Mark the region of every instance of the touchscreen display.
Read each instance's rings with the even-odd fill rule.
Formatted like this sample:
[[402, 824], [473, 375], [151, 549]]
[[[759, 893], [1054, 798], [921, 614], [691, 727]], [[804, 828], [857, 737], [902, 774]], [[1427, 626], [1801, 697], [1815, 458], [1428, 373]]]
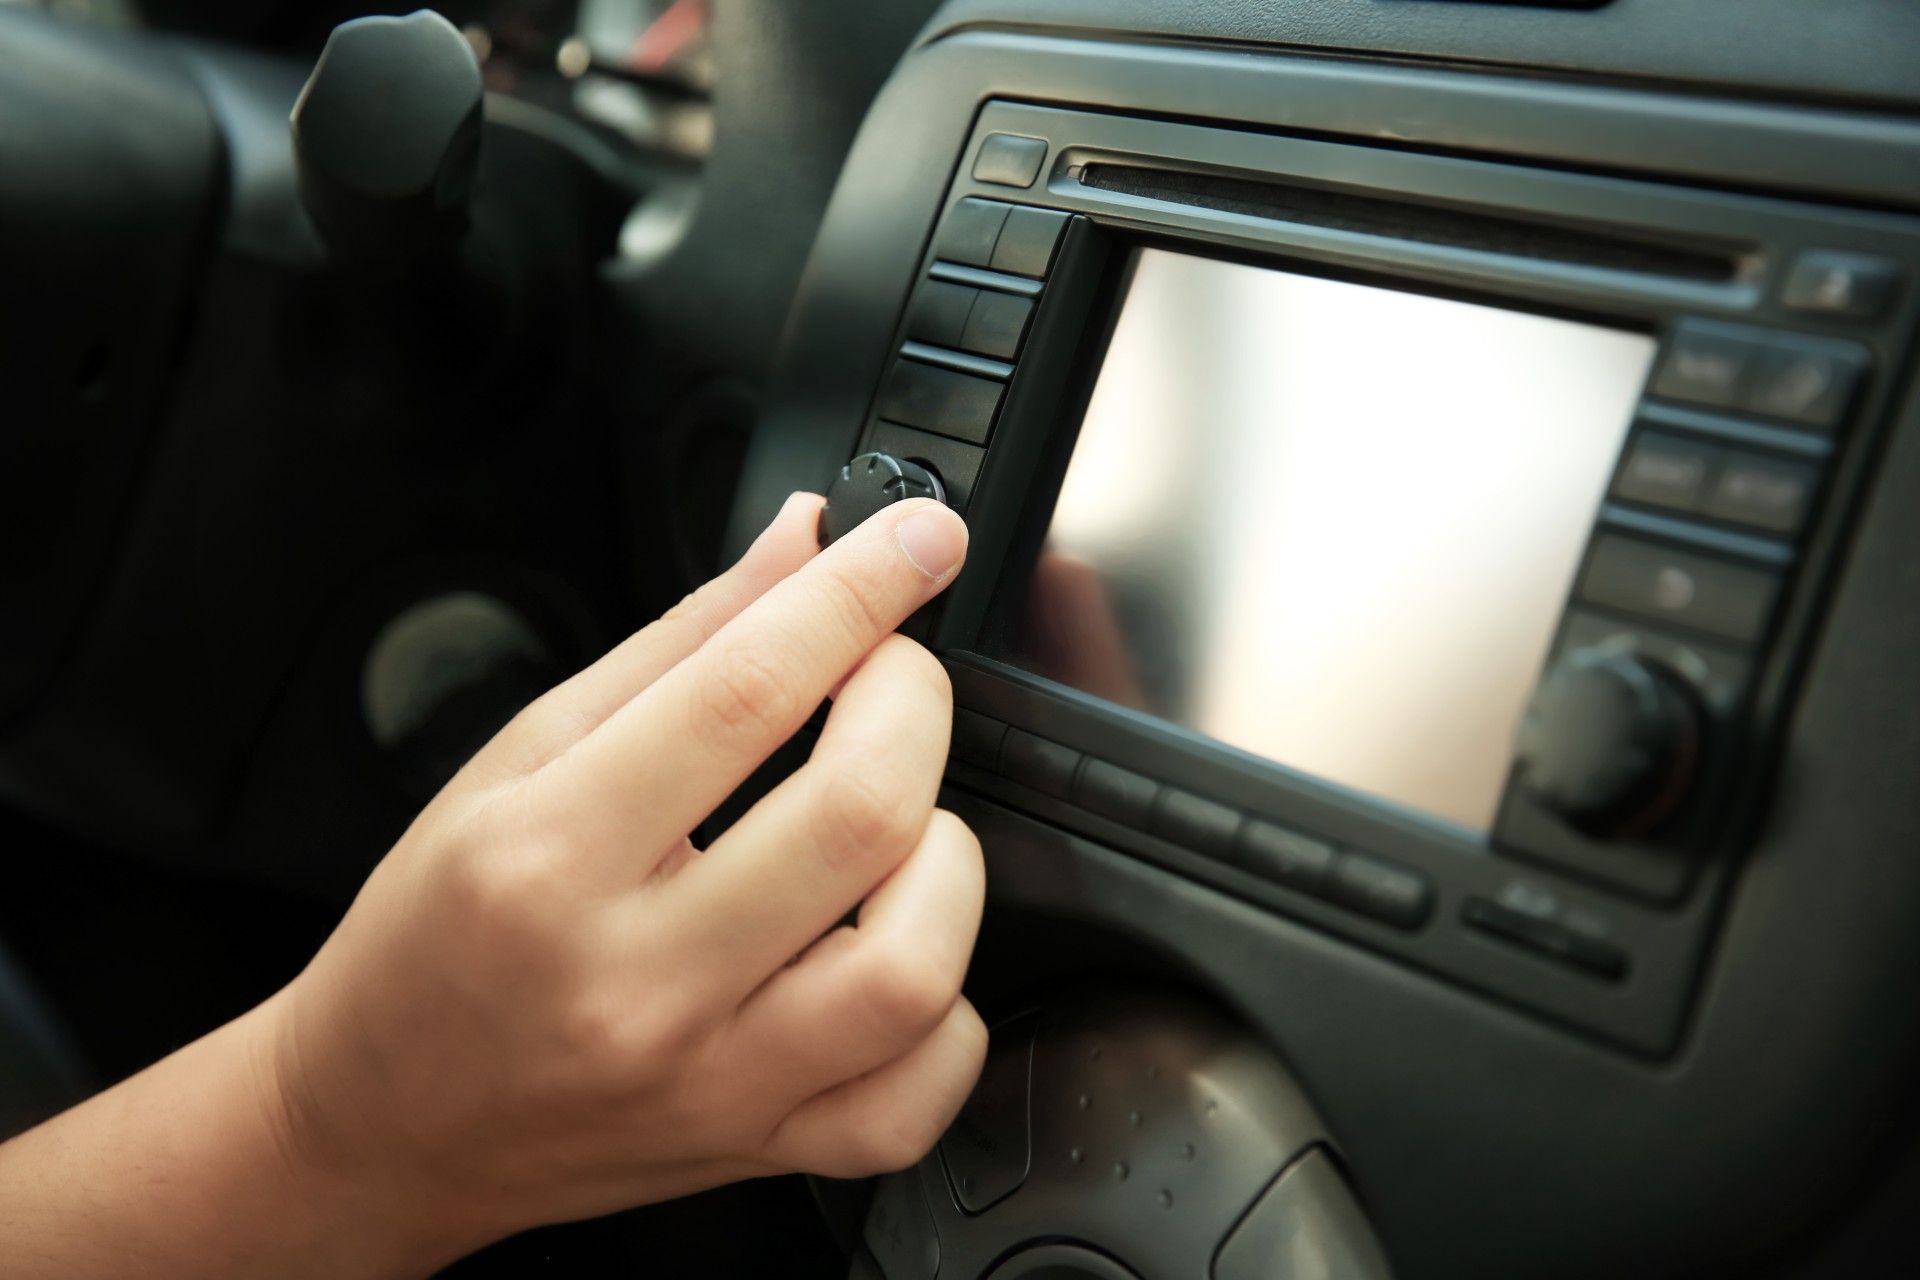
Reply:
[[1543, 661], [1654, 353], [1651, 337], [1587, 324], [1147, 248], [1135, 256], [1112, 338], [1010, 641], [1015, 664], [1287, 766], [1481, 832], [1490, 827], [1511, 759], [1513, 737]]

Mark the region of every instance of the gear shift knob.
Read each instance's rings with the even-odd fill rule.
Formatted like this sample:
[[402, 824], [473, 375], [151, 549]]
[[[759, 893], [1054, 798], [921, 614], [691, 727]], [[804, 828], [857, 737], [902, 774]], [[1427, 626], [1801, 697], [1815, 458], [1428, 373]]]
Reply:
[[332, 34], [293, 111], [291, 125], [302, 201], [321, 236], [336, 254], [360, 260], [398, 261], [456, 243], [465, 230], [480, 146], [483, 92], [478, 64], [466, 40], [443, 16], [425, 9], [404, 17], [367, 17], [343, 23]]

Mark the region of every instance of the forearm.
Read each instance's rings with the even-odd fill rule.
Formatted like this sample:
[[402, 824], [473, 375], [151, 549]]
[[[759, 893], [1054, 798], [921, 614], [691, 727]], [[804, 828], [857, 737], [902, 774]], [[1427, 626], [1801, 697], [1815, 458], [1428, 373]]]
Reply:
[[276, 1002], [271, 1001], [102, 1094], [0, 1147], [0, 1273], [21, 1280], [123, 1277], [386, 1277], [425, 1273], [460, 1250], [452, 1240], [435, 1240], [426, 1215], [378, 1177], [327, 1169], [298, 1149], [277, 1080]]

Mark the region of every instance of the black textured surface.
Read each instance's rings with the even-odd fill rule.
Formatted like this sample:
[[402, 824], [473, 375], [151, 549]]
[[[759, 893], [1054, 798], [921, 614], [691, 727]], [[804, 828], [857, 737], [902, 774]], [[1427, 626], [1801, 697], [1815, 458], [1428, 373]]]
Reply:
[[[866, 1235], [891, 1280], [926, 1280], [916, 1241], [937, 1233], [939, 1276], [972, 1280], [985, 1274], [1066, 1280], [1088, 1272], [992, 1268], [1023, 1244], [1045, 1240], [1073, 1243], [1151, 1279], [1204, 1276], [1219, 1248], [1275, 1179], [1304, 1154], [1328, 1141], [1324, 1125], [1276, 1055], [1246, 1028], [1193, 994], [1130, 984], [1102, 991], [1056, 992], [998, 1030], [992, 1074], [970, 1105], [981, 1109], [921, 1165], [886, 1181]], [[1363, 1245], [1352, 1256], [1370, 1261], [1375, 1251], [1363, 1219], [1348, 1214], [1339, 1224]], [[1341, 1272], [1344, 1280], [1378, 1280], [1384, 1269], [1366, 1264]], [[1333, 1225], [1316, 1204], [1305, 1211], [1318, 1224]]]

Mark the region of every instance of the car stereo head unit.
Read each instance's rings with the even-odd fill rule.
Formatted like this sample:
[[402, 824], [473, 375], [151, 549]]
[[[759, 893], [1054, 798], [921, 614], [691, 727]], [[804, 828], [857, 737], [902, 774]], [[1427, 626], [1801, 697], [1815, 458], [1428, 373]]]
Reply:
[[1672, 1049], [1731, 866], [1761, 809], [1779, 724], [1912, 319], [1913, 226], [1904, 218], [1443, 155], [997, 102], [983, 108], [891, 339], [893, 356], [852, 453], [883, 453], [926, 472], [974, 529], [969, 567], [925, 623], [956, 677], [954, 783], [1641, 1053]]

